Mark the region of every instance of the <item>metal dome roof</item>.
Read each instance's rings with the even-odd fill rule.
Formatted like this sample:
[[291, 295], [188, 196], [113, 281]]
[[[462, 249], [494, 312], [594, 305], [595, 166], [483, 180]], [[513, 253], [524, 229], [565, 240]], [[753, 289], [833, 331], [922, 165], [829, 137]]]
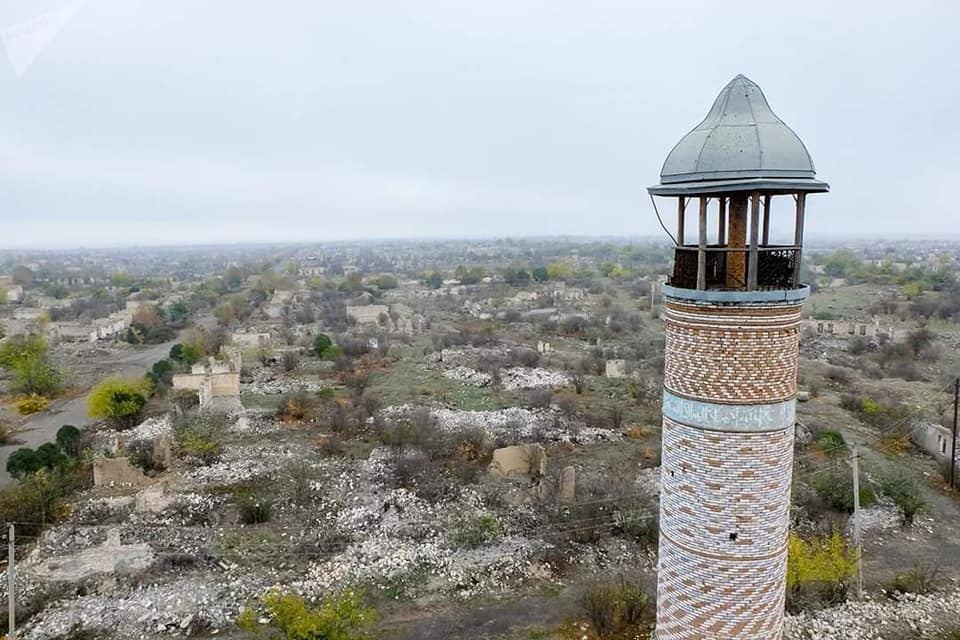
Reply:
[[[724, 190], [740, 188], [762, 188], [765, 184], [772, 188], [797, 188], [801, 190], [827, 191], [828, 185], [814, 180], [815, 171], [812, 159], [802, 141], [772, 110], [758, 85], [742, 75], [737, 75], [719, 94], [705, 119], [678, 142], [668, 155], [662, 169], [660, 187], [651, 187], [651, 192], [665, 194], [681, 188], [681, 183], [701, 183], [705, 181], [716, 181], [715, 186]], [[687, 185], [699, 192], [712, 187], [703, 184]]]

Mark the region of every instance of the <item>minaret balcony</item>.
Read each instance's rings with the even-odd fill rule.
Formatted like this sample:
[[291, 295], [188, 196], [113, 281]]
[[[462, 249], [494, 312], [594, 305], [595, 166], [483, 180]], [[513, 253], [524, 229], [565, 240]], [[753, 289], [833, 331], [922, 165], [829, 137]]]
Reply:
[[798, 263], [801, 255], [801, 247], [789, 245], [766, 245], [757, 247], [755, 251], [757, 266], [755, 274], [756, 282], [750, 284], [750, 265], [754, 252], [748, 247], [733, 247], [721, 245], [707, 245], [703, 250], [705, 258], [703, 262], [704, 276], [699, 278], [700, 258], [700, 247], [696, 245], [676, 246], [673, 272], [669, 280], [669, 285], [677, 288], [736, 291], [763, 290], [788, 290], [800, 288]]

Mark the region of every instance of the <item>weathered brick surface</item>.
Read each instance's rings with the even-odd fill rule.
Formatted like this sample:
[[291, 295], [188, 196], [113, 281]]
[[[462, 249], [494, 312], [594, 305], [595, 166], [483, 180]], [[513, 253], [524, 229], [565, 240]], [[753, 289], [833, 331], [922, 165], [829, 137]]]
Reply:
[[723, 640], [734, 639], [773, 640], [781, 637], [784, 613], [784, 578], [786, 563], [786, 551], [773, 558], [757, 559], [704, 557], [676, 545], [662, 534], [660, 541], [657, 634], [658, 640]]
[[690, 305], [668, 300], [664, 308], [664, 323], [666, 336], [665, 387], [677, 394], [711, 402], [740, 404], [769, 403], [790, 399], [795, 396], [800, 322], [800, 305], [758, 305], [749, 307], [730, 305]]
[[[793, 449], [793, 429], [782, 424], [760, 425], [745, 431], [713, 426], [691, 426], [665, 416], [663, 422], [663, 447], [657, 633], [659, 640], [777, 640], [782, 634], [789, 507]], [[667, 299], [664, 316], [667, 338], [665, 386], [672, 394], [727, 407], [724, 416], [758, 416], [750, 407], [794, 400], [796, 389], [800, 304], [792, 303], [720, 305], [691, 303]]]
[[759, 433], [726, 433], [685, 426], [664, 417], [661, 477], [661, 530], [678, 544], [703, 553], [731, 557], [757, 557], [780, 553], [786, 543], [788, 524], [793, 445], [793, 429]]

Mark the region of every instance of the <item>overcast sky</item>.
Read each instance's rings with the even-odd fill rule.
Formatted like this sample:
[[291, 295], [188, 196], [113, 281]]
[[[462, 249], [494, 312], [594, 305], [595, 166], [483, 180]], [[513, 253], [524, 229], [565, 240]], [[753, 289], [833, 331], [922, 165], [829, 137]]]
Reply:
[[0, 10], [0, 132], [0, 246], [75, 246], [400, 237], [540, 235], [646, 235], [660, 232], [645, 187], [657, 182], [664, 157], [676, 141], [703, 118], [719, 90], [739, 72], [761, 85], [774, 111], [802, 137], [831, 193], [813, 197], [808, 207], [808, 234], [915, 234], [960, 233], [954, 190], [960, 182], [960, 2], [784, 2], [436, 1], [38, 0], [1, 0]]

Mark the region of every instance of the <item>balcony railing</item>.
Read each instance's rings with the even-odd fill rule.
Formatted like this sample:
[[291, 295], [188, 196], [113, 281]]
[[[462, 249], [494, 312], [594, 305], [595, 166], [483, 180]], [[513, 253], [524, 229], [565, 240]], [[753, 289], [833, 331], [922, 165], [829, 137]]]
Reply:
[[[750, 290], [747, 280], [750, 269], [751, 252], [749, 247], [730, 247], [718, 245], [711, 245], [705, 248], [705, 288], [711, 290]], [[797, 263], [801, 250], [794, 246], [762, 246], [757, 248], [757, 275], [756, 290], [788, 290], [799, 287]], [[669, 285], [681, 288], [698, 289], [698, 257], [699, 249], [695, 244], [676, 248], [673, 274], [669, 281]], [[732, 270], [743, 274], [735, 276], [731, 273], [729, 258], [739, 254], [743, 255], [743, 268]]]

